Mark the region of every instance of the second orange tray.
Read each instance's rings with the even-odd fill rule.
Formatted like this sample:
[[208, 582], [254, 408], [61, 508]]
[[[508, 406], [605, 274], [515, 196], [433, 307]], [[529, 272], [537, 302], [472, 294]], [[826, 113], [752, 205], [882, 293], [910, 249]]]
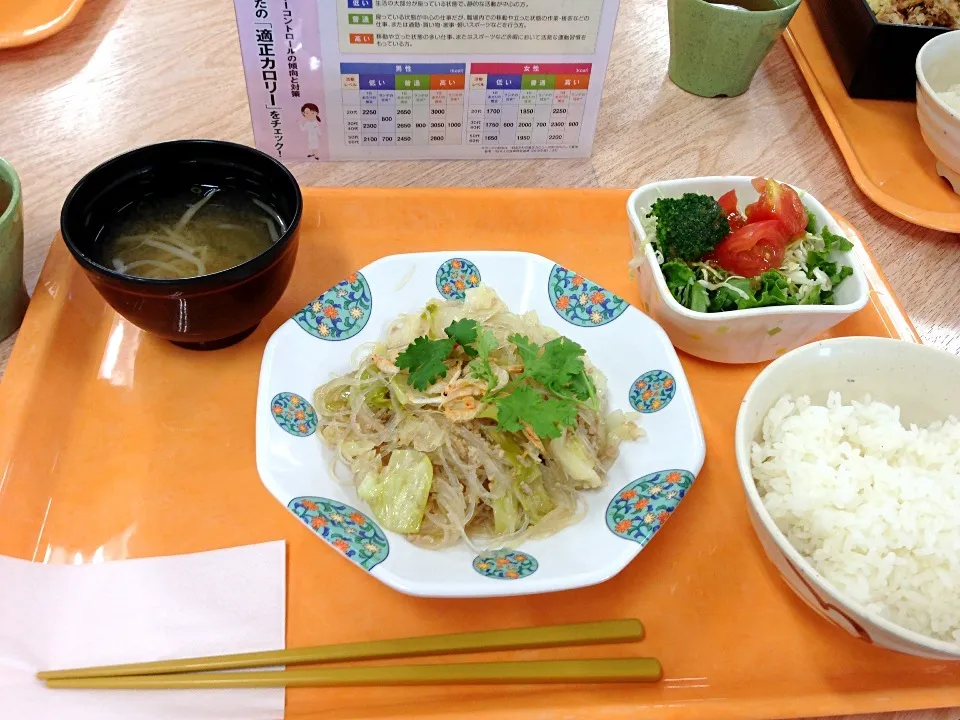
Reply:
[[948, 232], [960, 233], [960, 197], [936, 171], [936, 160], [921, 137], [914, 102], [854, 99], [849, 96], [838, 74], [808, 6], [802, 3], [783, 38], [808, 84], [858, 187], [876, 204], [895, 215], [915, 224]]
[[[285, 319], [351, 271], [386, 254], [423, 250], [518, 249], [536, 252], [575, 269], [636, 304], [639, 293], [626, 272], [630, 251], [624, 190], [447, 190], [307, 189], [298, 267], [283, 300], [251, 337], [230, 349], [206, 353], [184, 350], [142, 334], [107, 308], [58, 239], [52, 248], [0, 389], [0, 553], [47, 562], [72, 563], [189, 552], [283, 538], [288, 541], [287, 645], [294, 646], [622, 617], [641, 617], [648, 633], [641, 645], [499, 654], [506, 659], [639, 654], [659, 657], [665, 669], [665, 681], [654, 685], [295, 689], [287, 692], [287, 720], [345, 720], [365, 718], [633, 720], [797, 717], [942, 706], [960, 701], [960, 665], [900, 656], [860, 642], [822, 620], [791, 592], [765, 557], [750, 526], [733, 453], [733, 431], [740, 400], [761, 366], [723, 366], [682, 356], [708, 442], [706, 465], [690, 494], [669, 524], [620, 575], [600, 586], [547, 595], [481, 600], [416, 599], [393, 591], [331, 550], [270, 496], [257, 477], [254, 454], [254, 411], [261, 355], [267, 338]], [[864, 253], [874, 300], [833, 332], [916, 338], [878, 270]]]

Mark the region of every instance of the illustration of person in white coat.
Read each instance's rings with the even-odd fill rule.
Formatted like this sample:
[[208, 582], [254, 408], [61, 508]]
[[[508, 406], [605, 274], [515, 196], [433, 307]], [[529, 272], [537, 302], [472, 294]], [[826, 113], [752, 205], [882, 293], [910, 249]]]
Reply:
[[305, 120], [300, 123], [300, 128], [307, 134], [308, 158], [319, 160], [319, 151], [321, 146], [322, 128], [318, 105], [311, 103], [305, 103], [301, 109], [301, 114]]

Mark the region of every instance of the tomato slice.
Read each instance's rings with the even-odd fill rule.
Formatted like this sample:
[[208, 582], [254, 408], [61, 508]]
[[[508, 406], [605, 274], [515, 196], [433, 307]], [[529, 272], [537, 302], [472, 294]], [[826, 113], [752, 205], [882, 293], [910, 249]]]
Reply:
[[740, 214], [738, 206], [738, 199], [735, 190], [731, 190], [719, 198], [718, 203], [723, 211], [729, 223], [731, 232], [743, 227], [746, 223], [746, 219]]
[[747, 222], [752, 223], [776, 220], [782, 223], [789, 241], [801, 236], [805, 233], [808, 220], [806, 210], [797, 192], [792, 188], [769, 178], [755, 178], [752, 183], [761, 195], [757, 202], [747, 206], [746, 211]]
[[717, 265], [734, 274], [749, 278], [757, 276], [768, 270], [779, 268], [782, 263], [788, 238], [785, 234], [783, 224], [778, 220], [765, 220], [767, 221], [752, 222], [733, 232], [714, 248]]

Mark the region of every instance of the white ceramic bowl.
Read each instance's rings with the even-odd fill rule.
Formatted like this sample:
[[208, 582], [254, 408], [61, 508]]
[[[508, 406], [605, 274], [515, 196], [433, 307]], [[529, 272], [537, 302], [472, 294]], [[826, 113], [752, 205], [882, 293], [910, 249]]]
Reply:
[[950, 182], [956, 193], [960, 194], [960, 113], [946, 105], [936, 94], [960, 83], [960, 30], [939, 35], [925, 44], [916, 58], [917, 88], [917, 112], [922, 136], [937, 160], [937, 171]]
[[[623, 569], [663, 527], [680, 504], [704, 463], [705, 443], [691, 391], [669, 338], [652, 320], [620, 298], [587, 279], [540, 256], [516, 252], [471, 251], [396, 255], [377, 260], [315, 298], [274, 333], [264, 351], [256, 413], [256, 460], [261, 479], [273, 496], [297, 517], [304, 530], [346, 557], [345, 568], [351, 564], [403, 593], [435, 597], [479, 597], [529, 594], [577, 588], [605, 581]], [[464, 544], [436, 552], [415, 546], [404, 537], [381, 528], [349, 480], [348, 468], [339, 467], [340, 482], [330, 472], [336, 455], [317, 436], [318, 417], [311, 404], [316, 387], [354, 368], [357, 349], [380, 338], [400, 313], [419, 312], [430, 299], [461, 297], [465, 288], [481, 283], [493, 288], [513, 313], [536, 312], [541, 322], [582, 345], [593, 363], [606, 376], [609, 410], [639, 411], [645, 438], [623, 444], [602, 488], [582, 494], [586, 510], [582, 520], [549, 537], [529, 540], [493, 556], [479, 555]]]
[[[679, 197], [686, 193], [703, 193], [717, 198], [732, 189], [736, 190], [741, 209], [759, 197], [750, 176], [723, 176], [682, 179], [648, 184], [634, 191], [627, 202], [634, 253], [643, 252], [645, 261], [637, 268], [637, 279], [642, 300], [641, 308], [663, 327], [676, 347], [692, 355], [717, 362], [730, 363], [751, 363], [768, 361], [804, 344], [864, 307], [869, 299], [868, 284], [853, 252], [835, 252], [832, 259], [852, 267], [853, 273], [836, 290], [836, 305], [806, 305], [758, 308], [717, 313], [694, 312], [677, 302], [670, 292], [641, 224], [642, 214], [660, 197]], [[812, 196], [798, 190], [807, 209], [815, 215], [819, 224], [840, 235], [845, 235], [830, 213]]]
[[[960, 373], [960, 357], [918, 344], [897, 340], [869, 337], [845, 337], [817, 342], [794, 351], [772, 363], [760, 373], [744, 397], [738, 416], [735, 437], [737, 461], [747, 499], [750, 519], [766, 554], [792, 589], [815, 611], [851, 634], [878, 646], [926, 658], [960, 660], [960, 647], [921, 635], [894, 624], [846, 597], [810, 564], [790, 543], [776, 525], [763, 504], [751, 472], [750, 447], [760, 433], [764, 417], [782, 395], [809, 395], [814, 403], [824, 404], [830, 390], [841, 390], [845, 402], [869, 395], [875, 400], [900, 407], [902, 422], [924, 425], [956, 413], [960, 407], [960, 386], [955, 379]], [[909, 378], [909, 382], [897, 382], [894, 378]]]

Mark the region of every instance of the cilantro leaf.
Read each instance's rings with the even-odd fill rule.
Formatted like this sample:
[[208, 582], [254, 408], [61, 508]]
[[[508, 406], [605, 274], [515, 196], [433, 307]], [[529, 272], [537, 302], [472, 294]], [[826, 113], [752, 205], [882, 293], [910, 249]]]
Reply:
[[531, 387], [524, 385], [519, 387], [511, 394], [499, 397], [494, 401], [497, 407], [497, 423], [504, 430], [511, 432], [521, 432], [528, 425], [539, 438], [560, 438], [563, 427], [572, 427], [576, 425], [577, 417], [577, 408], [574, 402], [551, 397], [546, 399]]
[[415, 339], [404, 351], [399, 354], [395, 363], [398, 368], [409, 370], [409, 384], [419, 390], [424, 391], [439, 379], [447, 375], [447, 368], [444, 362], [453, 350], [456, 342], [452, 339], [431, 340], [424, 335]]
[[516, 346], [524, 364], [524, 376], [533, 379], [558, 396], [566, 398], [571, 395], [584, 402], [595, 395], [595, 386], [586, 374], [583, 358], [585, 351], [579, 344], [565, 337], [559, 337], [549, 341], [542, 348], [525, 336], [516, 334], [507, 339]]
[[486, 330], [480, 330], [476, 340], [476, 348], [478, 355], [477, 359], [471, 361], [468, 367], [475, 377], [487, 382], [488, 390], [493, 388], [497, 385], [498, 380], [491, 367], [490, 362], [490, 355], [499, 345], [493, 333]]
[[481, 330], [478, 335], [477, 342], [477, 348], [481, 358], [489, 358], [491, 352], [492, 352], [498, 348], [499, 344], [492, 332], [485, 330]]
[[472, 345], [477, 341], [479, 329], [479, 324], [474, 320], [468, 318], [464, 318], [452, 322], [445, 330], [445, 334], [457, 344], [461, 346], [466, 354], [470, 357], [477, 357], [478, 352]]
[[508, 341], [515, 345], [525, 368], [529, 368], [537, 361], [540, 351], [540, 346], [533, 342], [525, 336], [515, 334], [508, 337]]

